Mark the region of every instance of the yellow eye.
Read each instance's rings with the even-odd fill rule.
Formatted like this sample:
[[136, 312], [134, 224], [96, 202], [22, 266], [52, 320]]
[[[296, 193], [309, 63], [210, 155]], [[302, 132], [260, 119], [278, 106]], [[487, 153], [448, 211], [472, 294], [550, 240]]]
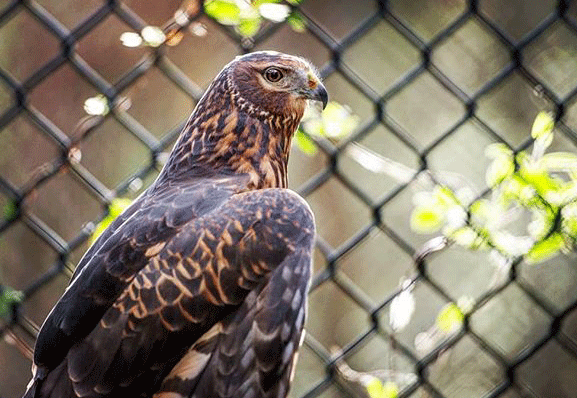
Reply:
[[283, 78], [283, 74], [281, 70], [275, 67], [270, 67], [264, 71], [264, 77], [269, 81], [274, 83], [279, 81]]

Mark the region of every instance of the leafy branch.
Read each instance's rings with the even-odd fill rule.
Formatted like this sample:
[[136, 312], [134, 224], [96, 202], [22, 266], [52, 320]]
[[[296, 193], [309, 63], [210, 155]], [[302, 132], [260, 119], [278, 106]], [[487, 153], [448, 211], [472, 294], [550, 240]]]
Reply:
[[[493, 160], [486, 173], [486, 181], [490, 189], [489, 194], [468, 204], [458, 196], [458, 192], [446, 185], [437, 184], [431, 192], [420, 192], [415, 197], [416, 206], [411, 215], [411, 226], [416, 232], [429, 233], [440, 231], [452, 241], [471, 250], [494, 250], [509, 261], [522, 256], [528, 262], [540, 262], [557, 254], [574, 250], [577, 238], [577, 155], [569, 152], [559, 152], [545, 153], [554, 138], [554, 121], [550, 113], [542, 112], [535, 119], [531, 133], [534, 140], [531, 152], [523, 151], [515, 153], [505, 144], [499, 143], [489, 145], [484, 153]], [[524, 216], [528, 215], [530, 219], [523, 234], [517, 235], [507, 229], [508, 225]]]
[[[163, 46], [175, 47], [183, 40], [185, 28], [194, 36], [205, 36], [208, 31], [204, 24], [195, 19], [201, 14], [201, 6], [206, 15], [221, 25], [233, 27], [236, 33], [244, 39], [251, 39], [258, 33], [266, 22], [273, 23], [279, 23], [286, 22], [295, 32], [305, 32], [307, 23], [296, 7], [303, 0], [185, 0], [169, 21], [162, 27], [149, 25], [142, 28], [140, 32], [131, 31], [123, 32], [119, 37], [122, 44], [127, 48], [146, 47], [157, 48]], [[113, 104], [104, 94], [97, 94], [84, 100], [84, 110], [88, 115], [97, 116], [106, 116], [112, 108], [118, 106], [126, 110], [131, 106], [130, 98], [121, 97]]]
[[300, 13], [290, 7], [298, 5], [303, 0], [287, 0], [286, 4], [278, 0], [255, 0], [251, 1], [243, 0], [206, 0], [204, 4], [205, 13], [222, 25], [226, 25], [233, 26], [236, 32], [242, 36], [248, 38], [255, 36], [258, 32], [265, 21], [269, 21], [274, 23], [287, 22], [292, 29], [298, 32], [304, 31], [306, 27], [306, 23]]
[[[415, 170], [371, 151], [357, 143], [348, 144], [344, 151], [369, 172], [387, 174], [401, 183], [418, 182], [424, 177], [435, 180], [434, 188], [416, 192], [413, 197], [415, 205], [410, 218], [411, 229], [426, 234], [440, 232], [444, 235], [428, 242], [435, 251], [443, 249], [450, 243], [458, 244], [470, 250], [486, 250], [497, 264], [500, 272], [521, 258], [530, 263], [543, 261], [561, 252], [574, 251], [577, 245], [577, 154], [568, 152], [547, 152], [554, 138], [554, 120], [551, 114], [543, 111], [537, 115], [531, 130], [533, 141], [531, 149], [515, 152], [502, 142], [487, 146], [485, 153], [492, 161], [485, 174], [489, 192], [479, 198], [475, 198], [470, 184], [461, 176]], [[334, 104], [332, 111], [303, 120], [302, 130], [297, 133], [296, 144], [306, 153], [315, 154], [316, 147], [310, 137], [334, 140], [347, 135], [355, 128], [358, 118], [340, 104]], [[439, 342], [459, 332], [467, 315], [474, 306], [474, 298], [463, 296], [455, 303], [449, 303], [440, 310], [433, 325], [415, 337], [415, 349], [423, 355], [430, 353]], [[370, 398], [395, 397], [402, 384], [393, 364], [380, 372], [378, 377], [371, 373], [353, 371], [342, 360], [336, 364], [343, 384], [355, 390], [356, 395]], [[389, 305], [389, 332], [392, 336], [406, 327], [413, 316], [415, 305], [412, 289], [414, 280], [401, 280], [398, 293]], [[330, 129], [335, 122], [340, 129]], [[521, 223], [521, 233], [514, 231]]]

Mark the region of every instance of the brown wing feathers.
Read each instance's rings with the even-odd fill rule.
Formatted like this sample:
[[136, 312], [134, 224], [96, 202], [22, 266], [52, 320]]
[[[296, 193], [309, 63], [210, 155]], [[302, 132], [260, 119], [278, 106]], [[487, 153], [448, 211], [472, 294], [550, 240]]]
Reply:
[[[25, 398], [132, 397], [283, 397], [287, 394], [290, 376], [303, 327], [314, 230], [312, 213], [304, 201], [286, 188], [286, 166], [291, 137], [301, 117], [306, 99], [326, 100], [326, 92], [320, 83], [310, 84], [311, 66], [301, 59], [276, 53], [261, 52], [244, 56], [228, 64], [215, 80], [195, 110], [158, 179], [91, 247], [79, 264], [70, 287], [48, 317], [39, 335], [35, 352], [36, 372]], [[268, 66], [281, 68], [287, 76], [281, 85], [265, 82], [263, 72]]]
[[239, 309], [217, 324], [194, 345], [165, 379], [156, 398], [172, 398], [188, 397], [191, 391], [195, 391], [192, 397], [281, 397], [286, 395], [293, 364], [293, 355], [299, 345], [305, 314], [304, 304], [309, 273], [309, 261], [307, 250], [295, 252], [271, 274], [269, 281], [259, 289], [252, 291]]

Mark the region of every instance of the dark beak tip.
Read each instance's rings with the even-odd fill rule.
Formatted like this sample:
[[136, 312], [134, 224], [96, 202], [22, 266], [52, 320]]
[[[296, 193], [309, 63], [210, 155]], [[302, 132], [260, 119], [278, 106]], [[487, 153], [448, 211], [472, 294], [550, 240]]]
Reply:
[[328, 103], [328, 93], [326, 89], [323, 85], [319, 85], [315, 91], [316, 91], [316, 99], [322, 103], [322, 109], [324, 110], [326, 107]]
[[298, 90], [297, 95], [308, 100], [317, 101], [322, 103], [322, 109], [324, 110], [327, 105], [329, 100], [327, 91], [325, 87], [320, 83], [314, 88], [308, 88], [304, 90]]

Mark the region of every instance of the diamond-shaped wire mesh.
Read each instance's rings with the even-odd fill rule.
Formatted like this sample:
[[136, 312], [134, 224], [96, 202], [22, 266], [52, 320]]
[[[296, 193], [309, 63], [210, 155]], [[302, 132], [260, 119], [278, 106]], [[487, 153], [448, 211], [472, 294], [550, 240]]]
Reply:
[[[383, 370], [417, 375], [402, 386], [400, 397], [577, 397], [577, 268], [574, 256], [561, 256], [537, 265], [519, 261], [497, 284], [487, 255], [449, 247], [430, 257], [420, 249], [432, 237], [415, 234], [408, 226], [412, 195], [420, 186], [416, 178], [403, 182], [367, 171], [352, 160], [346, 148], [356, 142], [411, 169], [458, 173], [484, 191], [485, 145], [503, 141], [517, 151], [532, 144], [527, 133], [536, 114], [543, 109], [555, 112], [557, 122], [555, 148], [577, 152], [577, 2], [568, 0], [415, 0], [308, 0], [296, 7], [307, 23], [305, 32], [293, 32], [286, 23], [267, 24], [252, 40], [242, 39], [231, 28], [222, 26], [200, 12], [192, 20], [177, 47], [128, 48], [121, 45], [120, 33], [167, 22], [181, 6], [194, 6], [194, 2], [87, 1], [3, 0], [0, 10], [0, 202], [4, 211], [0, 225], [0, 285], [23, 291], [24, 297], [0, 326], [0, 397], [19, 397], [31, 373], [24, 345], [33, 345], [37, 329], [66, 286], [75, 265], [87, 247], [93, 223], [104, 217], [106, 205], [116, 196], [134, 197], [153, 179], [191, 109], [218, 70], [235, 55], [252, 50], [271, 49], [303, 55], [319, 66], [332, 100], [348, 105], [362, 120], [354, 134], [337, 144], [321, 140], [316, 156], [293, 150], [290, 165], [291, 186], [306, 197], [316, 214], [318, 233], [307, 333], [291, 394], [296, 397], [351, 397], [351, 387], [334, 370], [343, 360], [357, 371]], [[436, 340], [425, 350], [417, 343], [432, 326], [440, 309], [464, 295], [474, 297], [473, 308], [460, 331]], [[388, 307], [400, 291], [400, 278], [412, 280], [416, 306], [410, 325], [398, 333], [390, 332]], [[84, 120], [83, 100], [101, 93], [115, 106], [105, 118]]]

